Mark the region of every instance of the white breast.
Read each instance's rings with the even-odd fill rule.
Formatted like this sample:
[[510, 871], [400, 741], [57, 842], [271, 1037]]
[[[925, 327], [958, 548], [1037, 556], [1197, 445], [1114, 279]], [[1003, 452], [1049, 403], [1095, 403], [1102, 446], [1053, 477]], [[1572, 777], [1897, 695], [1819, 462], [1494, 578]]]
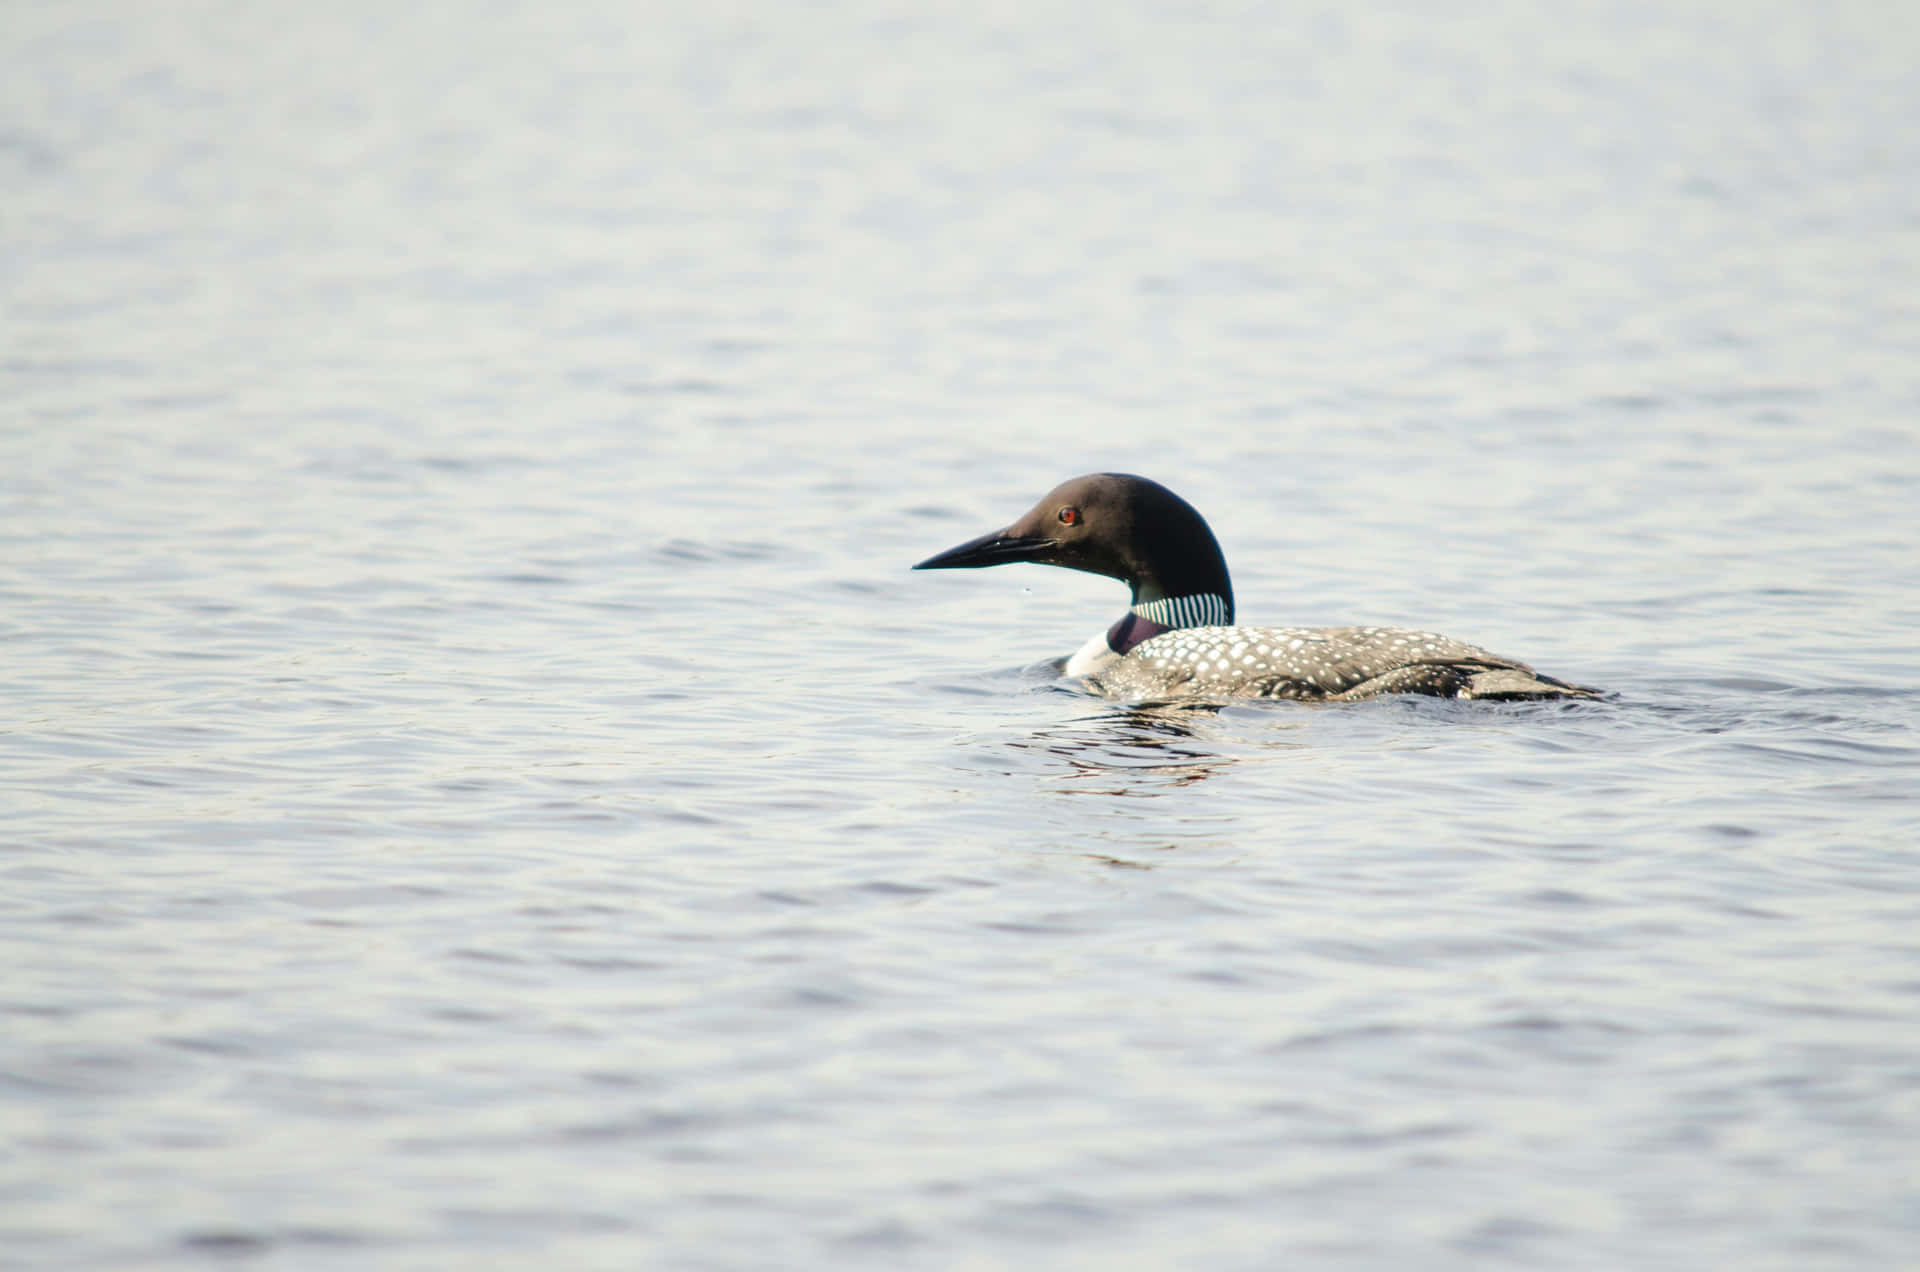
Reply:
[[1105, 631], [1096, 633], [1066, 664], [1065, 674], [1069, 676], [1085, 676], [1090, 675], [1119, 660], [1121, 656], [1109, 646]]

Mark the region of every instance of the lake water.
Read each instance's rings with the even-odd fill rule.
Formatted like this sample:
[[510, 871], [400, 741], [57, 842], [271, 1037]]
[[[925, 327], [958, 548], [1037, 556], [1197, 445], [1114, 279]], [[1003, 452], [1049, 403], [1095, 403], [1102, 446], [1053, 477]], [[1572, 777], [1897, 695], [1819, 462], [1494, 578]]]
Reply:
[[[0, 1266], [26, 1268], [1636, 1268], [1892, 1268], [1920, 1251], [1920, 23], [1888, 4], [1246, 6], [74, 3], [0, 13]], [[1223, 540], [1245, 622], [1410, 624], [1476, 642], [1612, 694], [1604, 703], [1509, 705], [1422, 700], [1129, 710], [1052, 681], [1047, 664], [1120, 615], [1120, 585], [1055, 569], [909, 574], [910, 563], [1007, 522], [1060, 479], [1093, 469], [1144, 472], [1192, 499]]]

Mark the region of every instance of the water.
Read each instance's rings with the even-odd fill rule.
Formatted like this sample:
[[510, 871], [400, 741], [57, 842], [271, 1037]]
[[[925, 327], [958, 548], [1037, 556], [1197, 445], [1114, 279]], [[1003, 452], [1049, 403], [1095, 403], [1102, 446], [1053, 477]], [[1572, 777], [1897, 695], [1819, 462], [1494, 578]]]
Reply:
[[[0, 1011], [0, 1264], [25, 1268], [298, 1267], [1892, 1268], [1920, 1245], [1920, 654], [1920, 142], [1920, 32], [1882, 5], [1379, 8], [1000, 6], [962, 13], [852, 2], [827, 6], [10, 5], [0, 19], [0, 637]], [[1113, 582], [1040, 568], [914, 576], [908, 564], [1007, 521], [1060, 479], [1095, 468], [1145, 472], [1185, 494], [1214, 522], [1247, 621], [1429, 626], [1614, 693], [1605, 704], [1511, 706], [1414, 700], [1128, 711], [1051, 682], [1044, 666], [1119, 614]]]

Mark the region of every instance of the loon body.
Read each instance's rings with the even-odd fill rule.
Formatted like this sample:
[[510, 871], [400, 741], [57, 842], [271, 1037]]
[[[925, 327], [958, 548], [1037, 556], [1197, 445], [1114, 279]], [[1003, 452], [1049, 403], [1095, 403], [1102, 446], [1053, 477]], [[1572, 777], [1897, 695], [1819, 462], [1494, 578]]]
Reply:
[[1201, 515], [1171, 490], [1143, 478], [1122, 474], [1093, 474], [1066, 481], [1005, 530], [991, 532], [919, 563], [914, 569], [976, 568], [1018, 562], [1050, 564], [1114, 577], [1131, 585], [1133, 602], [1126, 615], [1072, 656], [1064, 669], [1104, 694], [1127, 699], [1248, 697], [1346, 701], [1397, 692], [1475, 699], [1518, 700], [1599, 697], [1597, 691], [1541, 675], [1523, 663], [1433, 633], [1381, 627], [1291, 628], [1235, 626], [1231, 583], [1218, 543]]

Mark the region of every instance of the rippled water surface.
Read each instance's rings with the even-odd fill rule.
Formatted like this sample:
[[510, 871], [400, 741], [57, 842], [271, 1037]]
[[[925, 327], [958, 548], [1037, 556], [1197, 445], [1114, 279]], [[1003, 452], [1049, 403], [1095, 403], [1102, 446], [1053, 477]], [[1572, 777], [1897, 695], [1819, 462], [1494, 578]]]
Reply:
[[[1920, 33], [1880, 4], [1345, 7], [135, 4], [75, 2], [0, 13], [0, 1147], [0, 1265], [28, 1268], [289, 1267], [1892, 1268], [1920, 1247], [1920, 129]], [[1428, 626], [1611, 691], [1606, 702], [1518, 706], [1415, 700], [1128, 710], [1054, 681], [1048, 664], [1120, 614], [1119, 584], [1039, 567], [916, 576], [908, 564], [1006, 522], [1061, 478], [1100, 468], [1148, 473], [1191, 498], [1223, 540], [1245, 621]]]

